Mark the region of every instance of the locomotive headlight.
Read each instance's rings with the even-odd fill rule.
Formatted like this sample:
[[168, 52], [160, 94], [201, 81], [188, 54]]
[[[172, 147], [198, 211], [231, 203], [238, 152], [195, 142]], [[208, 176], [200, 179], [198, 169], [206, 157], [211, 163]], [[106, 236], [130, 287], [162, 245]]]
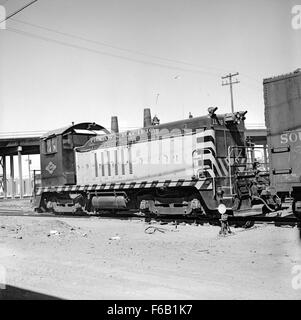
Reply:
[[245, 120], [246, 118], [246, 116], [245, 116], [248, 111], [242, 111], [244, 112], [240, 112], [240, 114], [241, 120]]
[[221, 214], [225, 214], [227, 210], [226, 206], [223, 204], [219, 204], [218, 208], [217, 208], [219, 213]]
[[210, 107], [209, 106], [208, 111], [210, 117], [214, 117], [215, 115], [216, 110], [217, 112], [218, 107]]
[[241, 115], [240, 112], [237, 112], [234, 114], [238, 121], [239, 120], [241, 119]]

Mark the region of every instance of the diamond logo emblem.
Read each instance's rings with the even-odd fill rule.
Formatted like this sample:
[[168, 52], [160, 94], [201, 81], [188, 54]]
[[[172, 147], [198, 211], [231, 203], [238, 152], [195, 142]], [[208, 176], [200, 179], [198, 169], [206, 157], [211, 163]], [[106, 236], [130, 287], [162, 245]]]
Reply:
[[46, 167], [45, 169], [51, 174], [53, 174], [54, 170], [55, 172], [56, 166], [53, 162], [50, 161]]

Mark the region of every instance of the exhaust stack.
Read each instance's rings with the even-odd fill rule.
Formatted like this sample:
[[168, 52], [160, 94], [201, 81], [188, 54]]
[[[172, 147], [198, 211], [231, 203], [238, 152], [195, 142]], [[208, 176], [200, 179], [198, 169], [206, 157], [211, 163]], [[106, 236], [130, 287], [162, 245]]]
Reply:
[[111, 119], [111, 132], [114, 133], [119, 133], [118, 118], [117, 116], [112, 116]]
[[143, 127], [148, 127], [152, 125], [152, 121], [150, 108], [145, 108], [144, 110], [144, 114]]

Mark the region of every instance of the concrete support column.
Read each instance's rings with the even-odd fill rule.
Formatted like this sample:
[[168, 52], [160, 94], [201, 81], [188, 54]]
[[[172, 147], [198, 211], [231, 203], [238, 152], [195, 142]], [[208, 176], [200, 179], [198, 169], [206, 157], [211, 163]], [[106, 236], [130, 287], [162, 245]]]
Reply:
[[3, 156], [2, 159], [3, 175], [3, 185], [4, 197], [6, 200], [7, 196], [7, 183], [6, 168], [6, 156]]
[[32, 189], [31, 191], [32, 187], [31, 182], [32, 184], [31, 175], [31, 168], [30, 170], [31, 160], [29, 154], [27, 160], [28, 162], [28, 168], [29, 178], [28, 195], [31, 195]]
[[14, 158], [12, 154], [10, 157], [10, 173], [11, 189], [11, 197], [13, 198], [15, 197], [15, 193], [14, 176]]
[[20, 197], [22, 200], [23, 196], [23, 184], [22, 167], [22, 146], [18, 146], [18, 163], [19, 175], [20, 191]]

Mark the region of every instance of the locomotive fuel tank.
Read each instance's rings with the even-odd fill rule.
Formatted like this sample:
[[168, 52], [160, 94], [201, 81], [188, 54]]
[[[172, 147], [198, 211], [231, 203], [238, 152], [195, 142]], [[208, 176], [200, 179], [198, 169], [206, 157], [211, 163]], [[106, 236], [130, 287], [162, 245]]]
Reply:
[[128, 208], [127, 207], [127, 198], [125, 194], [123, 195], [118, 195], [114, 194], [110, 195], [111, 194], [104, 194], [92, 197], [92, 204], [93, 208], [97, 210], [100, 209], [119, 209], [119, 210]]

